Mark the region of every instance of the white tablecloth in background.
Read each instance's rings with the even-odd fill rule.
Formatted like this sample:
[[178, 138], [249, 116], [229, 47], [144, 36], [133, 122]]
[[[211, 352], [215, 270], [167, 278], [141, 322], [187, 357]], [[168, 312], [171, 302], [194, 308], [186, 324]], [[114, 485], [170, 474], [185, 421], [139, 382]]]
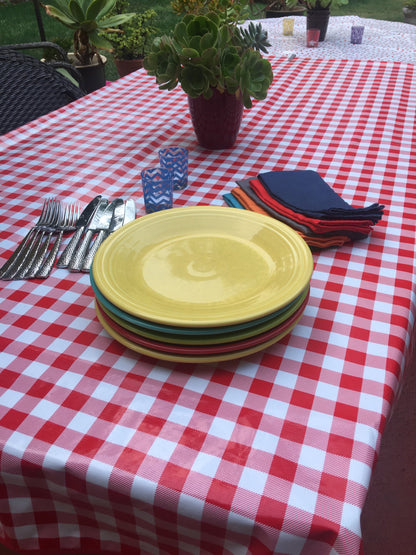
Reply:
[[[263, 27], [268, 31], [269, 39], [273, 46], [268, 51], [276, 56], [295, 53], [299, 56], [314, 58], [352, 59], [397, 61], [416, 64], [416, 26], [405, 23], [363, 18], [356, 16], [335, 16], [331, 15], [325, 40], [319, 43], [318, 47], [310, 48], [306, 46], [306, 16], [295, 16], [294, 36], [284, 36], [282, 29], [283, 18], [264, 19], [260, 21]], [[365, 29], [362, 44], [357, 46], [350, 43], [351, 25], [364, 25]]]

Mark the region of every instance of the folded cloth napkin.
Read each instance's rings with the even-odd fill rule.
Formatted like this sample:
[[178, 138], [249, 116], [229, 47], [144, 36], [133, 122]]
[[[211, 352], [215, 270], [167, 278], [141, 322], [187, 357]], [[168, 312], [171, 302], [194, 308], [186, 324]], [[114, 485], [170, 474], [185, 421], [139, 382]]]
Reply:
[[[236, 208], [242, 209], [246, 208], [238, 199], [235, 195], [232, 194], [232, 191], [231, 193], [227, 193], [223, 194], [223, 198], [228, 205], [228, 206]], [[261, 211], [263, 212], [258, 212], [261, 213], [266, 214], [265, 211]], [[256, 211], [257, 213], [257, 210], [253, 210]]]
[[301, 235], [311, 248], [324, 248], [340, 246], [350, 241], [366, 238], [383, 215], [384, 206], [375, 203], [363, 208], [355, 208], [346, 202], [322, 179], [318, 173], [310, 170], [265, 172], [255, 177], [237, 181], [237, 186], [228, 194], [224, 195], [224, 199], [228, 205], [249, 210], [268, 215], [290, 226]]
[[250, 179], [236, 181], [239, 186], [232, 190], [232, 194], [240, 200], [244, 207], [258, 212], [257, 208], [261, 208], [264, 212], [278, 220], [294, 228], [294, 229], [302, 234], [309, 234], [313, 233], [309, 227], [286, 216], [276, 211], [261, 200], [251, 188], [250, 183]]
[[[246, 193], [238, 188], [234, 188], [231, 193], [224, 194], [223, 197], [225, 201], [229, 206], [242, 209], [246, 209], [269, 216], [270, 214], [254, 203]], [[312, 249], [323, 249], [325, 248], [341, 246], [350, 240], [350, 237], [339, 235], [339, 236], [331, 234], [327, 237], [323, 236], [305, 235], [301, 232], [296, 230], [299, 234]], [[241, 202], [237, 199], [241, 197]]]
[[350, 205], [339, 196], [322, 178], [315, 170], [295, 170], [293, 171], [272, 171], [259, 174], [258, 178], [270, 196], [285, 206], [297, 212], [311, 217], [325, 220], [338, 219], [371, 220], [374, 225], [382, 218], [384, 206], [374, 203], [367, 207], [357, 208]]
[[313, 218], [293, 210], [280, 203], [272, 197], [258, 179], [250, 179], [250, 187], [263, 202], [281, 214], [293, 220], [308, 226], [314, 233], [323, 233], [332, 231], [336, 231], [337, 233], [349, 231], [366, 235], [370, 233], [374, 224], [371, 219], [361, 220], [342, 219], [332, 220], [324, 220], [317, 218]]
[[[317, 248], [321, 249], [325, 248], [341, 246], [352, 239], [350, 236], [341, 234], [331, 233], [318, 235], [313, 233], [309, 230], [305, 233], [300, 231], [306, 227], [297, 225], [297, 223], [286, 218], [282, 218], [276, 213], [278, 217], [274, 218], [294, 228], [311, 248]], [[241, 181], [239, 181], [240, 187], [233, 188], [231, 192], [222, 196], [229, 206], [248, 209], [255, 212], [270, 216], [274, 216], [271, 212], [266, 210], [251, 197], [241, 187]], [[354, 238], [364, 238], [362, 236]]]

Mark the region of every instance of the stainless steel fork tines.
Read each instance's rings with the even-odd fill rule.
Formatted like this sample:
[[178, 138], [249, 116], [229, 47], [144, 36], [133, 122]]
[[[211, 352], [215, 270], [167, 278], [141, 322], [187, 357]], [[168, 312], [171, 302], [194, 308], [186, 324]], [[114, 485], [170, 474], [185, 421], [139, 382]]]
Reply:
[[11, 256], [0, 269], [0, 279], [7, 280], [12, 280], [22, 269], [32, 255], [39, 248], [45, 227], [51, 224], [56, 214], [57, 206], [59, 209], [59, 201], [55, 198], [48, 197], [44, 202], [41, 214], [37, 222], [29, 231]]
[[59, 249], [62, 239], [64, 233], [70, 232], [75, 230], [75, 226], [80, 214], [80, 209], [79, 205], [70, 204], [66, 206], [59, 224], [55, 230], [58, 231], [58, 235], [46, 259], [43, 263], [40, 269], [35, 276], [37, 278], [44, 278], [48, 277], [51, 271], [58, 254]]
[[39, 240], [35, 248], [31, 252], [21, 270], [16, 274], [15, 279], [29, 279], [34, 278], [45, 260], [51, 240], [53, 234], [57, 232], [58, 227], [61, 221], [62, 213], [60, 202], [58, 200], [50, 222], [42, 227], [41, 232], [38, 234]]

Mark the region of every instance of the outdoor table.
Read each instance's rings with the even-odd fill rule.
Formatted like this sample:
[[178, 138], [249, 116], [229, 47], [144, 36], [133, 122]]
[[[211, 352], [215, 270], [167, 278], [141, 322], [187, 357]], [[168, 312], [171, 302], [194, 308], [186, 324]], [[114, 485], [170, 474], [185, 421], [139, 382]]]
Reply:
[[[269, 39], [272, 45], [268, 52], [277, 55], [289, 55], [294, 54], [314, 58], [354, 59], [395, 61], [416, 64], [416, 26], [405, 23], [366, 18], [361, 18], [357, 16], [336, 16], [330, 15], [325, 41], [320, 41], [316, 48], [306, 47], [306, 16], [294, 16], [294, 34], [287, 36], [283, 35], [283, 18], [272, 18], [260, 20], [262, 27], [268, 31]], [[365, 26], [362, 44], [351, 44], [351, 28], [354, 24]]]
[[412, 362], [410, 347], [415, 315], [415, 226], [416, 192], [415, 151], [416, 73], [414, 65], [394, 62], [271, 57], [275, 77], [267, 98], [245, 111], [237, 145], [225, 151], [206, 151], [197, 145], [183, 90], [160, 91], [143, 69], [0, 138], [1, 265], [37, 218], [45, 197], [53, 195], [85, 204], [97, 195], [136, 199], [138, 218], [144, 214], [139, 170], [157, 162], [159, 147], [175, 144], [189, 148], [189, 186], [174, 193], [174, 206], [225, 205], [223, 195], [235, 187], [235, 181], [269, 170], [315, 169], [346, 201], [360, 207], [376, 202], [385, 205], [385, 214], [367, 239], [313, 253], [314, 265], [309, 303], [300, 322], [281, 342], [248, 357], [214, 364], [186, 364], [156, 360], [124, 348], [105, 332], [97, 319], [88, 275], [55, 268], [47, 280], [1, 281], [0, 428], [0, 541], [11, 549], [43, 552], [148, 554], [163, 553], [261, 554], [359, 554], [362, 548], [360, 518], [382, 433], [406, 366]]

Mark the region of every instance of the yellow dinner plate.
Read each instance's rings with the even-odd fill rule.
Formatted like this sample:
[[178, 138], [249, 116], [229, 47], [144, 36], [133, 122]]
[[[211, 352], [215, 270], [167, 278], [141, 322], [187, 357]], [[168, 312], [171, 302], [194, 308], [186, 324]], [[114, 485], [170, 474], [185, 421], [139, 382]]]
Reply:
[[168, 325], [183, 326], [222, 326], [251, 320], [276, 311], [296, 298], [309, 283], [313, 267], [312, 255], [305, 241], [288, 226], [270, 217], [255, 213], [227, 207], [196, 206], [172, 209], [148, 215], [133, 221], [111, 235], [102, 245], [95, 256], [92, 271], [94, 280], [99, 290], [111, 303], [134, 316]]
[[280, 340], [288, 334], [297, 325], [298, 319], [286, 330], [281, 334], [263, 343], [250, 348], [243, 349], [227, 353], [220, 353], [209, 355], [195, 355], [175, 354], [151, 349], [138, 344], [124, 337], [114, 330], [104, 319], [101, 314], [97, 310], [97, 316], [100, 322], [107, 333], [121, 344], [138, 353], [146, 355], [156, 359], [168, 361], [190, 363], [210, 363], [231, 360], [238, 358], [245, 357], [267, 348]]

